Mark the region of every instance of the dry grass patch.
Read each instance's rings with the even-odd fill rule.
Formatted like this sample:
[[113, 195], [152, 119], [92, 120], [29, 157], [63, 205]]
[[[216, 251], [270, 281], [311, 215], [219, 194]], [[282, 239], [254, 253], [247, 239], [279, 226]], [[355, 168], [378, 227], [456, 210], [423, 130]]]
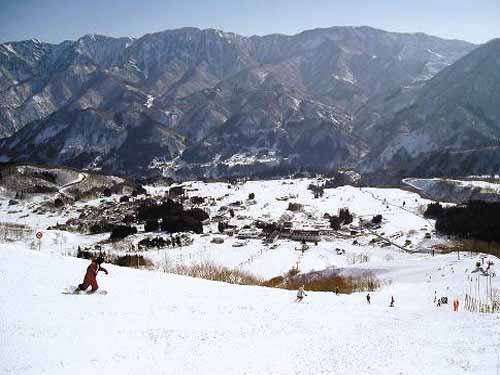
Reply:
[[337, 292], [345, 294], [349, 294], [354, 292], [373, 291], [380, 288], [380, 282], [373, 273], [368, 272], [360, 275], [346, 276], [322, 272], [315, 272], [307, 274], [298, 274], [294, 271], [288, 273], [284, 276], [279, 276], [266, 281], [261, 285], [269, 287], [280, 288], [291, 290], [297, 290], [300, 286], [304, 285], [304, 289], [308, 291]]
[[243, 285], [262, 285], [263, 281], [251, 274], [240, 270], [232, 269], [214, 264], [209, 262], [203, 262], [205, 263], [189, 264], [190, 265], [177, 264], [173, 265], [165, 264], [163, 269], [165, 272], [197, 278], [234, 284]]

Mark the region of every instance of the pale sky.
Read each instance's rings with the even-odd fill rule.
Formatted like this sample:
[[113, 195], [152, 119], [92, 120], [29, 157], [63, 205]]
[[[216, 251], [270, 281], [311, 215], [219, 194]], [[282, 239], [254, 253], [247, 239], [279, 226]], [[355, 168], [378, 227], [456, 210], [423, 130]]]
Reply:
[[445, 38], [461, 39], [476, 43], [482, 43], [500, 36], [500, 0], [288, 0], [0, 0], [0, 42], [37, 38], [44, 41], [57, 42], [68, 39], [76, 39], [88, 33], [96, 33], [111, 36], [125, 36], [138, 37], [147, 33], [183, 27], [216, 28], [248, 36], [274, 33], [293, 34], [312, 28], [349, 25], [354, 26], [366, 25], [390, 31], [411, 32], [421, 32]]

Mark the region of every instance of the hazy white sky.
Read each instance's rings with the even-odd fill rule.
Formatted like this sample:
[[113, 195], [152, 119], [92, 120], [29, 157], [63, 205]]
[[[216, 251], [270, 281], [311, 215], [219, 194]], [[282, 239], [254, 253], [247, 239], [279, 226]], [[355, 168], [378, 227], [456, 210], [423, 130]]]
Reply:
[[308, 29], [323, 27], [347, 25], [365, 25], [392, 31], [421, 32], [446, 38], [462, 39], [477, 43], [481, 43], [500, 36], [500, 0], [283, 0], [0, 0], [0, 42], [36, 38], [51, 42], [59, 42], [66, 39], [75, 39], [87, 33], [97, 33], [112, 36], [141, 36], [145, 33], [188, 26], [204, 28], [216, 28], [245, 35], [277, 33], [293, 34]]

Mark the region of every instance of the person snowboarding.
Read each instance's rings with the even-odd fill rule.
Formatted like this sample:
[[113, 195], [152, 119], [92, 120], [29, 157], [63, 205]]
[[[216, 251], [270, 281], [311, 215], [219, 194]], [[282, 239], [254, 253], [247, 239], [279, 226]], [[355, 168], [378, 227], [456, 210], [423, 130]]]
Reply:
[[299, 287], [297, 294], [297, 298], [296, 302], [301, 302], [303, 300], [304, 296], [308, 296], [307, 295], [304, 290], [304, 285], [303, 285]]
[[393, 296], [391, 296], [390, 307], [394, 307], [394, 305], [395, 301]]
[[101, 265], [104, 261], [104, 257], [100, 256], [95, 259], [93, 259], [91, 263], [88, 267], [82, 284], [79, 284], [75, 292], [83, 291], [87, 290], [90, 285], [91, 287], [91, 292], [97, 291], [98, 287], [96, 278], [99, 271], [105, 272], [106, 276], [109, 272], [103, 267]]
[[369, 293], [368, 293], [366, 297], [368, 305], [369, 304], [371, 304], [371, 303], [370, 300], [371, 302], [371, 297]]

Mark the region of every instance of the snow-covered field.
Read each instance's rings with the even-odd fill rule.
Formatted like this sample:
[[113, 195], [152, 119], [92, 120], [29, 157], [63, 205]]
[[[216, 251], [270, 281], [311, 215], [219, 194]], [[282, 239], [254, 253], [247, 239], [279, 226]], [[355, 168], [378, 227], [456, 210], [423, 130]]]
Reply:
[[[80, 283], [89, 262], [64, 255], [73, 254], [76, 246], [95, 243], [107, 237], [44, 230], [46, 226], [77, 216], [76, 212], [68, 211], [65, 218], [31, 213], [36, 202], [26, 202], [7, 208], [7, 199], [0, 199], [0, 222], [25, 224], [44, 233], [40, 252], [30, 236], [0, 241], [0, 374], [76, 374], [94, 372], [109, 374], [444, 374], [500, 374], [500, 315], [452, 311], [451, 304], [435, 307], [434, 295], [463, 300], [468, 277], [479, 255], [451, 254], [431, 256], [427, 251], [432, 244], [447, 241], [434, 235], [426, 240], [425, 234], [432, 231], [434, 223], [421, 217], [422, 207], [429, 202], [410, 192], [394, 189], [344, 187], [326, 190], [322, 198], [314, 199], [307, 187], [311, 180], [253, 181], [231, 188], [226, 184], [194, 182], [186, 185], [190, 195], [221, 197], [210, 209], [213, 217], [221, 207], [237, 200], [244, 202], [230, 222], [241, 227], [258, 218], [277, 219], [286, 213], [289, 201], [304, 204], [304, 211], [290, 217], [296, 226], [321, 222], [324, 213], [336, 214], [339, 208], [348, 207], [355, 215], [355, 227], [360, 219], [380, 214], [384, 219], [378, 233], [406, 249], [369, 243], [374, 235], [368, 234], [357, 237], [358, 245], [350, 238], [336, 238], [313, 245], [304, 254], [295, 250], [299, 243], [280, 239], [272, 249], [258, 240], [249, 240], [245, 247], [232, 247], [237, 239], [216, 233], [193, 236], [194, 243], [188, 247], [154, 250], [146, 254], [159, 267], [156, 272], [105, 265], [110, 275], [99, 274], [100, 288], [108, 291], [107, 295], [62, 295], [63, 288]], [[187, 264], [205, 261], [241, 269], [263, 278], [270, 278], [284, 273], [298, 264], [302, 273], [336, 266], [347, 271], [361, 268], [373, 270], [382, 282], [381, 289], [372, 293], [372, 303], [367, 305], [364, 292], [337, 296], [333, 293], [309, 292], [303, 303], [295, 303], [295, 292], [268, 288], [232, 285], [161, 273], [162, 262]], [[212, 237], [224, 237], [224, 244], [211, 244]], [[75, 207], [100, 204], [96, 201], [78, 202]], [[148, 187], [151, 193], [161, 193], [165, 187]], [[205, 226], [205, 232], [216, 231], [216, 223]], [[499, 277], [492, 278], [493, 288], [500, 288]], [[249, 193], [255, 193], [255, 204], [247, 200]], [[367, 256], [367, 262], [356, 261], [359, 254]], [[388, 306], [392, 295], [396, 301], [394, 309]], [[144, 238], [148, 234], [137, 234], [132, 241]], [[498, 269], [499, 259], [489, 257]], [[336, 247], [347, 251], [337, 256]], [[287, 201], [276, 200], [286, 196], [291, 198]]]

